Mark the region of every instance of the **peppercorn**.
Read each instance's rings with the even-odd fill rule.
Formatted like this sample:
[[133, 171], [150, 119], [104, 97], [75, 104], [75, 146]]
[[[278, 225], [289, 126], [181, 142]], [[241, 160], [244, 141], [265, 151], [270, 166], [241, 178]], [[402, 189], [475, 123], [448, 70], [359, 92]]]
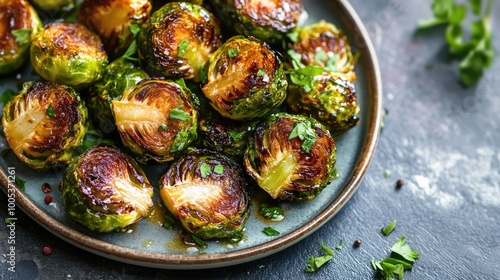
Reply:
[[45, 193], [47, 193], [51, 192], [52, 188], [51, 188], [50, 184], [46, 183], [43, 183], [42, 186], [42, 191]]
[[402, 179], [398, 179], [396, 183], [396, 187], [399, 188], [400, 188], [404, 185], [404, 181]]
[[361, 245], [362, 241], [360, 239], [356, 239], [354, 242], [353, 246], [355, 247], [359, 247]]

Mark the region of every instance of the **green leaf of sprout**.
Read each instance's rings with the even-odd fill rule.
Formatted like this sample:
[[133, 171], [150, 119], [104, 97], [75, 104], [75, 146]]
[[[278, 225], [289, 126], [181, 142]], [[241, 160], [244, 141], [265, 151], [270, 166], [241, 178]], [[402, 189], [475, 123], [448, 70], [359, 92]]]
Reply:
[[382, 228], [381, 231], [385, 236], [387, 236], [395, 229], [396, 225], [396, 220], [394, 220], [390, 222], [390, 224], [385, 227]]
[[219, 164], [218, 164], [216, 165], [215, 165], [214, 169], [214, 173], [218, 174], [220, 175], [224, 173], [224, 166]]
[[15, 39], [15, 42], [19, 45], [23, 45], [29, 43], [31, 39], [32, 30], [30, 29], [17, 29], [11, 31], [12, 35], [14, 35]]
[[173, 228], [174, 224], [175, 224], [175, 220], [171, 214], [166, 214], [164, 217], [164, 224], [163, 222], [162, 227], [169, 229], [169, 228]]
[[197, 236], [193, 234], [190, 234], [190, 236], [196, 245], [203, 248], [207, 248], [208, 246], [202, 239]]
[[46, 115], [52, 118], [56, 118], [57, 117], [54, 111], [54, 109], [52, 103], [50, 103], [46, 111]]
[[180, 105], [180, 106], [171, 110], [169, 114], [169, 119], [173, 119], [182, 121], [187, 122], [189, 123], [190, 119], [190, 113], [188, 112], [183, 111], [183, 105]]
[[314, 55], [314, 60], [317, 62], [322, 62], [327, 60], [328, 58], [328, 56], [325, 51], [321, 49], [322, 50], [317, 51]]
[[280, 234], [281, 233], [271, 227], [266, 227], [263, 229], [263, 233], [264, 233], [269, 236], [276, 236]]
[[179, 57], [180, 57], [184, 56], [187, 50], [189, 43], [189, 41], [188, 40], [184, 40], [179, 43], [177, 53]]
[[297, 30], [294, 30], [294, 31], [287, 33], [287, 37], [294, 43], [296, 43], [298, 41], [299, 33]]
[[230, 138], [232, 138], [237, 141], [237, 140], [241, 140], [243, 136], [242, 133], [234, 131], [231, 131], [227, 133], [232, 137]]
[[139, 32], [140, 32], [141, 28], [138, 24], [131, 24], [130, 23], [129, 28], [134, 37], [136, 37]]
[[237, 56], [238, 55], [238, 51], [234, 49], [229, 48], [228, 50], [228, 54], [230, 58], [233, 58]]
[[5, 104], [11, 99], [9, 98], [11, 98], [16, 95], [16, 94], [17, 93], [10, 89], [6, 89], [2, 94], [0, 97], [0, 103]]

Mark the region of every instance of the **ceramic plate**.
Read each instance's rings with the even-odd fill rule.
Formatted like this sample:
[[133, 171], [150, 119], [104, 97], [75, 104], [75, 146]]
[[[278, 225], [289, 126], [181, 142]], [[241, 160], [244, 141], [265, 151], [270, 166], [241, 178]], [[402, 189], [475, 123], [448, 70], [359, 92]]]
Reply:
[[[337, 141], [337, 167], [340, 177], [332, 182], [319, 196], [312, 201], [304, 203], [283, 203], [286, 218], [280, 222], [269, 223], [260, 218], [254, 205], [251, 216], [246, 225], [245, 238], [238, 245], [214, 241], [208, 242], [208, 247], [194, 252], [180, 240], [179, 230], [162, 228], [160, 219], [142, 219], [130, 232], [102, 234], [92, 232], [75, 223], [65, 214], [57, 187], [61, 181], [63, 170], [53, 170], [49, 172], [37, 173], [24, 166], [11, 152], [0, 158], [0, 177], [4, 192], [9, 188], [7, 171], [15, 170], [15, 175], [26, 181], [25, 191], [21, 191], [10, 184], [10, 188], [15, 188], [16, 202], [32, 219], [57, 236], [72, 244], [96, 254], [112, 259], [143, 266], [176, 269], [192, 269], [222, 267], [258, 259], [277, 252], [295, 244], [319, 228], [341, 209], [355, 191], [368, 167], [374, 152], [379, 133], [381, 114], [381, 86], [377, 60], [366, 30], [354, 11], [347, 1], [302, 0], [309, 15], [308, 21], [312, 22], [324, 19], [341, 27], [348, 36], [355, 52], [360, 52], [361, 56], [355, 70], [358, 78], [355, 83], [360, 108], [360, 123]], [[31, 69], [25, 69], [23, 73], [1, 78], [0, 93], [8, 88], [15, 89], [18, 83], [33, 78]], [[167, 169], [160, 165], [145, 167], [151, 182], [157, 187], [158, 177]], [[42, 183], [49, 183], [52, 187], [53, 202], [47, 206], [44, 202], [45, 193], [41, 190]], [[265, 235], [262, 231], [266, 226], [271, 226], [282, 234], [274, 237]], [[0, 136], [0, 148], [6, 148], [6, 141]]]

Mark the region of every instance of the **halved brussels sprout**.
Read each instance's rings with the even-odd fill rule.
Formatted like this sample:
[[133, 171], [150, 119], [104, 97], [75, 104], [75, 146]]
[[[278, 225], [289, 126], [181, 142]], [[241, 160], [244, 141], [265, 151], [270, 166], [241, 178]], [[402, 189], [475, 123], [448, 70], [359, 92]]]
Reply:
[[198, 127], [199, 138], [202, 144], [206, 147], [216, 151], [236, 160], [241, 160], [245, 152], [248, 140], [251, 136], [257, 124], [257, 121], [237, 121], [222, 117], [218, 112], [208, 107], [200, 116]]
[[249, 120], [264, 117], [283, 103], [286, 97], [287, 81], [282, 64], [275, 52], [270, 49], [268, 45], [252, 37], [235, 36], [226, 41], [213, 55], [210, 59], [207, 74], [207, 82], [202, 89], [203, 93], [210, 101], [211, 106], [225, 117], [237, 120]]
[[90, 30], [99, 35], [104, 45], [104, 47], [109, 57], [114, 58], [124, 54], [127, 49], [134, 38], [134, 36], [130, 29], [132, 25], [142, 25], [149, 17], [151, 9], [151, 4], [146, 0], [122, 0], [118, 1], [108, 0], [84, 0], [79, 8], [77, 16], [79, 22], [83, 23]]
[[36, 36], [31, 46], [30, 53], [30, 57], [33, 68], [44, 79], [50, 81], [71, 86], [78, 89], [83, 88], [100, 79], [108, 62], [107, 56], [100, 39], [96, 34], [90, 31], [83, 25], [79, 23], [53, 22], [46, 25], [42, 31]]
[[164, 203], [174, 217], [178, 218], [185, 229], [189, 232], [203, 239], [220, 238], [230, 238], [241, 232], [250, 213], [250, 201], [246, 191], [247, 185], [240, 166], [228, 158], [212, 151], [195, 149], [187, 153], [174, 163], [170, 167], [160, 180], [160, 195]]
[[46, 170], [59, 163], [66, 164], [74, 157], [82, 143], [86, 130], [87, 110], [83, 103], [72, 88], [50, 82], [28, 82], [23, 84], [23, 88], [19, 94], [11, 98], [3, 108], [2, 124], [7, 141], [19, 160], [35, 170]]
[[200, 72], [212, 54], [221, 45], [221, 35], [219, 25], [214, 16], [204, 8], [194, 4], [183, 2], [174, 2], [165, 5], [153, 14], [138, 34], [138, 51], [141, 61], [150, 67], [151, 71], [171, 77], [179, 78], [192, 79], [197, 82], [201, 81]]
[[71, 162], [65, 173], [60, 189], [64, 208], [73, 220], [94, 231], [102, 232], [123, 231], [128, 226], [147, 216], [153, 205], [152, 197], [153, 189], [145, 174], [134, 160], [129, 156], [112, 146], [99, 145], [91, 148]]
[[212, 2], [217, 8], [218, 13], [223, 23], [229, 30], [233, 30], [235, 34], [239, 34], [247, 36], [253, 36], [271, 44], [275, 44], [280, 43], [286, 34], [296, 27], [304, 10], [300, 0], [260, 0], [256, 1], [248, 0], [216, 0]]
[[102, 79], [93, 84], [89, 89], [89, 101], [87, 105], [98, 129], [107, 134], [116, 130], [115, 122], [111, 108], [111, 100], [121, 100], [125, 92], [142, 80], [149, 77], [148, 74], [134, 63], [122, 57], [117, 59], [106, 66]]
[[171, 161], [188, 147], [197, 137], [197, 129], [198, 113], [195, 107], [195, 98], [188, 89], [182, 87], [176, 83], [158, 78], [144, 79], [126, 92], [121, 100], [112, 100], [112, 109], [118, 131], [124, 145], [130, 148], [134, 153], [138, 155], [137, 160], [142, 163], [150, 159], [160, 162]]
[[271, 197], [286, 200], [307, 201], [316, 197], [328, 184], [334, 177], [334, 169], [336, 158], [336, 149], [333, 139], [325, 128], [314, 119], [299, 115], [293, 115], [286, 113], [278, 113], [270, 116], [265, 121], [258, 125], [245, 153], [244, 162], [247, 173], [254, 178], [260, 187], [268, 193]]
[[350, 44], [346, 35], [341, 30], [331, 23], [325, 21], [321, 21], [302, 27], [295, 31], [296, 35], [289, 49], [288, 53], [291, 58], [293, 63], [299, 63], [294, 67], [301, 66], [318, 66], [324, 68], [325, 72], [334, 77], [340, 77], [351, 82], [355, 80], [356, 76], [353, 70], [358, 59], [358, 55], [353, 55]]
[[55, 12], [68, 11], [72, 10], [75, 6], [76, 4], [76, 0], [31, 0], [32, 3], [38, 8], [44, 11]]
[[28, 2], [23, 0], [12, 0], [8, 1], [2, 0], [0, 3], [0, 74], [5, 74], [19, 69], [27, 60], [30, 45], [34, 37], [42, 28], [42, 24], [36, 12]]
[[356, 102], [356, 93], [354, 85], [350, 82], [339, 78], [333, 78], [327, 75], [317, 76], [313, 81], [314, 88], [307, 90], [303, 87], [291, 83], [288, 89], [287, 103], [291, 112], [306, 116], [310, 116], [322, 123], [330, 132], [333, 137], [337, 137], [359, 122], [358, 114], [360, 109]]

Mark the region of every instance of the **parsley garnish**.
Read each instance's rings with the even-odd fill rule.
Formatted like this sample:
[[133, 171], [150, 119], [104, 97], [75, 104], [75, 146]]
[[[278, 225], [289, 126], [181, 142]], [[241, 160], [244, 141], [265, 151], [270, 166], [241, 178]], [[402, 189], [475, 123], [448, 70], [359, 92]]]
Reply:
[[52, 104], [51, 102], [46, 110], [46, 115], [52, 118], [56, 118], [56, 113], [55, 115], [54, 109]]
[[385, 236], [387, 236], [395, 229], [396, 225], [396, 220], [394, 220], [390, 222], [390, 224], [385, 227], [382, 228], [381, 231]]
[[387, 178], [389, 178], [391, 174], [391, 171], [389, 169], [385, 169], [384, 173], [384, 177]]
[[180, 57], [184, 56], [187, 50], [188, 44], [189, 46], [189, 42], [188, 40], [184, 40], [180, 42], [178, 46], [178, 56]]
[[137, 45], [137, 41], [136, 39], [137, 35], [141, 29], [139, 25], [137, 24], [133, 24], [129, 25], [129, 28], [134, 37], [134, 39], [129, 46], [123, 56], [126, 59], [132, 61], [138, 61], [140, 60], [136, 57], [134, 57], [137, 51], [138, 46]]
[[25, 189], [25, 185], [26, 181], [17, 176], [15, 178], [15, 182], [17, 186], [18, 186], [21, 191], [24, 191]]
[[237, 56], [238, 55], [238, 51], [234, 49], [229, 48], [228, 50], [228, 54], [230, 58], [233, 58]]
[[[493, 48], [490, 15], [493, 2], [492, 0], [487, 1], [484, 13], [481, 13], [483, 5], [481, 0], [468, 0], [469, 5], [457, 4], [455, 0], [434, 0], [431, 8], [435, 17], [418, 22], [417, 33], [437, 26], [446, 26], [445, 37], [449, 52], [454, 59], [460, 60], [459, 68], [461, 81], [466, 87], [477, 83], [482, 76], [484, 69], [490, 67], [493, 61], [495, 54]], [[464, 41], [464, 30], [462, 26], [465, 19], [473, 17], [467, 15], [469, 6], [477, 20], [471, 23], [470, 28], [471, 33], [468, 41]]]
[[23, 45], [28, 43], [29, 42], [31, 38], [32, 30], [30, 29], [17, 29], [11, 31], [12, 35], [14, 35], [16, 43], [19, 45]]
[[227, 133], [232, 137], [230, 138], [232, 138], [237, 141], [237, 140], [241, 140], [243, 137], [242, 133], [241, 132], [231, 131]]
[[191, 239], [193, 240], [196, 245], [203, 248], [207, 248], [208, 246], [202, 239], [197, 236], [193, 234], [190, 234]]
[[296, 137], [303, 141], [302, 145], [301, 147], [304, 152], [308, 153], [316, 141], [317, 137], [310, 120], [303, 122], [298, 122], [296, 123], [294, 128], [291, 132], [288, 138], [288, 140], [290, 140]]
[[168, 229], [173, 227], [175, 223], [175, 220], [172, 215], [168, 213], [164, 217], [164, 222], [161, 226]]
[[183, 105], [180, 105], [180, 106], [171, 110], [169, 114], [169, 119], [173, 119], [180, 120], [185, 122], [189, 122], [190, 118], [190, 113], [183, 111]]
[[306, 266], [306, 272], [315, 272], [322, 266], [332, 259], [334, 256], [334, 251], [328, 247], [324, 245], [323, 241], [321, 241], [320, 244], [321, 249], [325, 252], [326, 255], [318, 256], [320, 257], [315, 257], [313, 256], [309, 257], [308, 262]]
[[314, 66], [312, 65], [308, 66], [304, 66], [301, 62], [301, 55], [292, 49], [287, 52], [292, 59], [293, 69], [287, 70], [286, 73], [289, 74], [290, 80], [292, 83], [303, 88], [305, 92], [310, 92], [314, 87], [315, 82], [315, 78], [323, 73], [324, 69], [318, 66]]
[[284, 211], [279, 207], [278, 206], [272, 207], [266, 204], [261, 204], [260, 207], [259, 213], [263, 216], [274, 221], [281, 221], [284, 217]]
[[420, 254], [416, 251], [412, 249], [409, 245], [405, 244], [404, 245], [405, 239], [404, 235], [391, 247], [391, 256], [381, 261], [376, 261], [372, 260], [371, 263], [372, 268], [376, 271], [379, 271], [382, 275], [384, 279], [394, 279], [397, 274], [399, 279], [403, 279], [404, 271], [412, 269], [414, 261], [419, 258]]
[[340, 239], [338, 245], [334, 248], [337, 250], [342, 250], [343, 243], [343, 239]]
[[298, 41], [299, 33], [296, 29], [295, 31], [294, 31], [287, 33], [287, 37], [294, 43], [296, 43]]
[[266, 227], [263, 229], [263, 233], [264, 233], [269, 236], [276, 236], [280, 234], [281, 233], [271, 227]]
[[328, 59], [328, 55], [322, 50], [317, 51], [314, 55], [314, 60], [317, 62], [322, 62]]
[[165, 124], [163, 124], [158, 127], [158, 131], [164, 131], [168, 130], [169, 126]]
[[224, 167], [221, 165], [219, 164], [215, 166], [214, 169], [214, 173], [219, 174], [219, 175], [223, 174], [224, 170]]
[[2, 94], [0, 97], [0, 103], [5, 104], [11, 99], [9, 98], [11, 98], [16, 95], [16, 94], [17, 93], [10, 89], [6, 89]]
[[204, 84], [207, 82], [207, 77], [208, 73], [207, 72], [207, 68], [205, 67], [201, 67], [199, 71], [199, 74], [201, 82]]
[[204, 178], [205, 178], [212, 173], [211, 166], [205, 162], [203, 162], [200, 167], [200, 173], [203, 179]]
[[258, 77], [266, 75], [266, 72], [264, 70], [260, 69], [259, 69], [257, 73], [257, 76], [260, 76]]

